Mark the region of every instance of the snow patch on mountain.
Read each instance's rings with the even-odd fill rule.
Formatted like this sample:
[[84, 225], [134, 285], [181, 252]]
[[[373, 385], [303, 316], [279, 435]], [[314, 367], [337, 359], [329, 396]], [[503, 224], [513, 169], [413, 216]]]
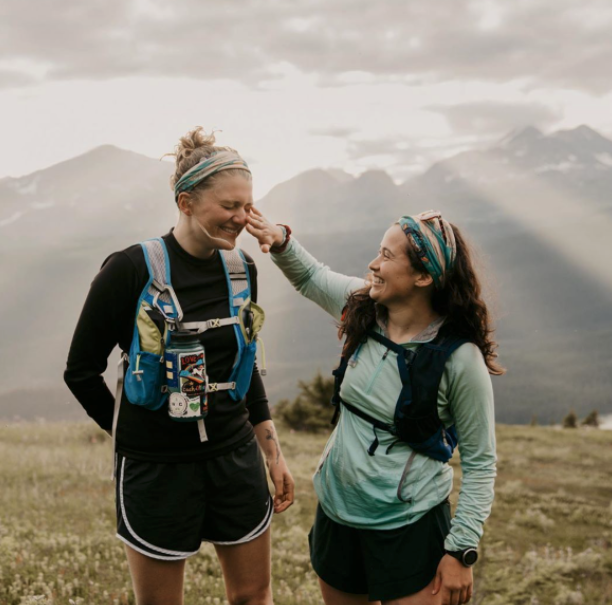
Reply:
[[40, 175], [35, 175], [28, 183], [28, 179], [21, 179], [11, 184], [12, 189], [16, 192], [22, 195], [33, 195], [37, 193]]
[[19, 211], [14, 213], [8, 218], [3, 220], [0, 220], [0, 228], [6, 226], [15, 222], [25, 213]]
[[47, 209], [55, 206], [55, 201], [53, 200], [49, 200], [45, 201], [37, 202], [32, 202], [29, 204], [31, 208], [36, 210]]
[[594, 155], [598, 162], [605, 165], [606, 166], [612, 167], [612, 154], [608, 153], [596, 153]]
[[577, 167], [576, 163], [564, 161], [566, 162], [560, 162], [556, 164], [546, 164], [539, 167], [535, 169], [534, 173], [541, 173], [553, 171], [560, 172], [567, 172]]

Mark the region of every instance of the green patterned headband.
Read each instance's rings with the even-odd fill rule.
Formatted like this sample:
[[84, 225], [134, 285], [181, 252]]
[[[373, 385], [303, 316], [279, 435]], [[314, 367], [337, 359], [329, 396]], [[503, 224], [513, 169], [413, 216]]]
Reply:
[[175, 199], [178, 203], [178, 197], [181, 192], [190, 191], [205, 179], [218, 172], [225, 170], [238, 168], [251, 173], [247, 163], [234, 152], [225, 150], [217, 152], [201, 161], [189, 170], [185, 172], [181, 178], [177, 181], [174, 188], [175, 194]]
[[436, 288], [443, 287], [446, 276], [454, 269], [456, 257], [456, 245], [454, 233], [450, 224], [442, 218], [441, 213], [436, 211], [428, 211], [414, 216], [403, 216], [397, 221], [414, 246], [421, 261], [433, 279]]

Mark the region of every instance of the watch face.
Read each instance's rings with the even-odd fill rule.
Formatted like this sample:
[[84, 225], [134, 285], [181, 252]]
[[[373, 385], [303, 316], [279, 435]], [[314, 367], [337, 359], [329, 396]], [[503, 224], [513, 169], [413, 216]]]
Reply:
[[463, 553], [463, 561], [466, 566], [471, 566], [475, 564], [478, 558], [478, 554], [476, 550], [474, 549], [469, 549]]

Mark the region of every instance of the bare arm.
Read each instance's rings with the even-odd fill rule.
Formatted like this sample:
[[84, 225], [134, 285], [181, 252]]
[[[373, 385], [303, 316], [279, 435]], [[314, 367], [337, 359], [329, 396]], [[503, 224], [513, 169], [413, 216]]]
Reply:
[[288, 468], [281, 450], [277, 434], [272, 420], [267, 420], [258, 424], [253, 428], [260, 447], [264, 455], [271, 479], [275, 489], [274, 502], [274, 509], [275, 513], [280, 513], [286, 510], [294, 502], [294, 481]]

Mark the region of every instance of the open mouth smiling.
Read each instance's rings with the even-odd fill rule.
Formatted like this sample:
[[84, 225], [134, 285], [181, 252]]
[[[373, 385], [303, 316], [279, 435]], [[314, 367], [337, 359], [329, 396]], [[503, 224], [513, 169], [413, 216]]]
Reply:
[[238, 230], [234, 230], [226, 227], [219, 227], [219, 229], [225, 232], [234, 236], [238, 236], [239, 232]]

